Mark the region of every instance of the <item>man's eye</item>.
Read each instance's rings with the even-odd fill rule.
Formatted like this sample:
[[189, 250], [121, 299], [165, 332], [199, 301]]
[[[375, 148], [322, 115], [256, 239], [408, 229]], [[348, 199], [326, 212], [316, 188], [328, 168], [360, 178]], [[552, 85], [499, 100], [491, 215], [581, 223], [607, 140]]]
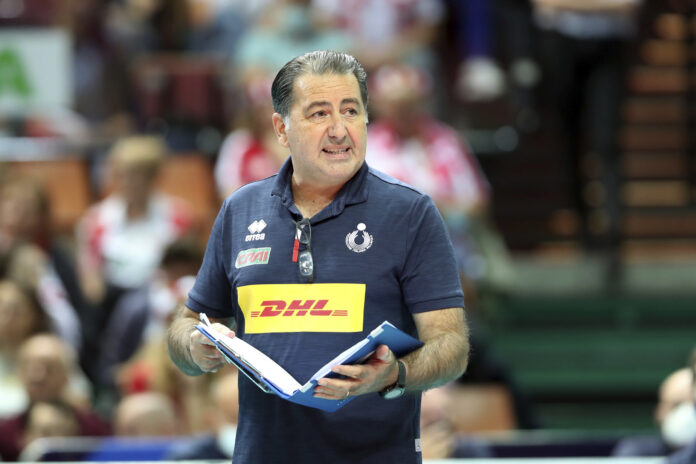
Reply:
[[316, 118], [320, 118], [326, 116], [327, 113], [324, 111], [317, 111], [311, 115], [311, 117]]
[[355, 116], [359, 113], [358, 112], [356, 109], [352, 108], [349, 108], [344, 111], [349, 115], [354, 116]]

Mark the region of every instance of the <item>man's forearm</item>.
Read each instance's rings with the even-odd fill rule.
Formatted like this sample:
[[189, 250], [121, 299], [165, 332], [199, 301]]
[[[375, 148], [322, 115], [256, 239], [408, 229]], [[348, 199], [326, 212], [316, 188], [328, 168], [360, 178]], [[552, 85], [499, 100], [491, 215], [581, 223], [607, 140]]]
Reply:
[[183, 372], [188, 375], [196, 376], [204, 373], [192, 359], [190, 349], [190, 340], [191, 334], [197, 321], [188, 317], [183, 317], [186, 308], [182, 305], [177, 311], [177, 313], [168, 330], [167, 337], [169, 356], [178, 368]]
[[444, 327], [429, 334], [424, 346], [402, 358], [402, 360], [406, 366], [406, 388], [410, 391], [421, 391], [437, 387], [457, 378], [463, 374], [468, 363], [469, 345], [468, 329], [463, 319], [465, 313], [461, 310], [461, 320], [452, 319], [450, 327]]

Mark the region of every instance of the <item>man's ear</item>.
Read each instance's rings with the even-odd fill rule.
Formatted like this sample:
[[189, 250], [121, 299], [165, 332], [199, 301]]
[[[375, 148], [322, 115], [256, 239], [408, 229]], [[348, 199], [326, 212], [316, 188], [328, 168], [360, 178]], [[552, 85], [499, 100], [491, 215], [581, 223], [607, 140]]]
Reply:
[[289, 145], [286, 131], [286, 127], [285, 122], [282, 116], [278, 113], [273, 113], [272, 118], [273, 125], [276, 136], [280, 144], [285, 147], [289, 149]]

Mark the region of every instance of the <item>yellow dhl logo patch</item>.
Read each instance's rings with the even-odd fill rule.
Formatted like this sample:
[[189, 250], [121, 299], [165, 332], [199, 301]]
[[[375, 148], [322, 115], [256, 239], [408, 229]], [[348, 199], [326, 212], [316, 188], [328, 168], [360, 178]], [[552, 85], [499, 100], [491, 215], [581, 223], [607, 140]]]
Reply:
[[315, 332], [359, 332], [363, 330], [363, 322], [365, 298], [365, 284], [330, 283], [332, 284], [263, 284], [238, 287], [238, 301], [245, 318], [245, 333]]

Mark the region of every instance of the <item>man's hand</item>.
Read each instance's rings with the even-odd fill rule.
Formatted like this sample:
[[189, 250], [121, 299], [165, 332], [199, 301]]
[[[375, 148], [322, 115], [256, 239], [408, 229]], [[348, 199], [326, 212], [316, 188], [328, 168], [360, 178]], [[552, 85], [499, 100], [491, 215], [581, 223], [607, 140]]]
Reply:
[[[226, 364], [226, 360], [213, 343], [199, 331], [194, 329], [191, 333], [189, 347], [192, 361], [204, 372], [214, 372]], [[236, 335], [234, 332], [224, 325], [220, 323], [214, 323], [211, 327], [224, 336], [232, 338]]]
[[[187, 375], [196, 376], [219, 369], [224, 363], [223, 356], [206, 337], [195, 329], [195, 325], [199, 322], [199, 314], [182, 305], [177, 310], [167, 332], [167, 344], [170, 357], [176, 366]], [[217, 331], [226, 336], [233, 337], [236, 336], [229, 327], [235, 322], [231, 319], [217, 319], [211, 318], [212, 325]]]
[[350, 396], [355, 396], [380, 391], [396, 382], [398, 374], [398, 369], [395, 356], [387, 345], [380, 345], [364, 364], [356, 365], [339, 365], [332, 368], [333, 372], [346, 377], [344, 378], [323, 378], [319, 380], [314, 392], [314, 397], [336, 400], [344, 399]]

